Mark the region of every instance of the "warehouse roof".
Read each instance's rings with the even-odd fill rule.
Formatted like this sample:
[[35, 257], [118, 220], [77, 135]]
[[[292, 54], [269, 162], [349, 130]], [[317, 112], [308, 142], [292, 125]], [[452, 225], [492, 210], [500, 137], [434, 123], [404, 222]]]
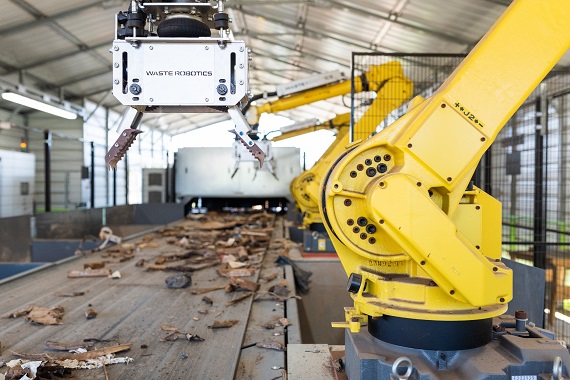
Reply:
[[[231, 28], [236, 39], [244, 39], [254, 53], [250, 71], [251, 90], [253, 94], [274, 90], [275, 86], [316, 73], [340, 70], [350, 76], [351, 52], [462, 53], [469, 51], [509, 4], [510, 0], [385, 0], [381, 2], [373, 0], [358, 1], [340, 0], [297, 0], [284, 2], [277, 0], [230, 0], [225, 3], [232, 20]], [[70, 102], [81, 103], [83, 97], [122, 113], [124, 107], [112, 96], [111, 59], [109, 49], [114, 36], [114, 14], [129, 7], [127, 0], [0, 0], [0, 7], [3, 13], [3, 24], [0, 28], [0, 83], [18, 84], [63, 97]], [[163, 117], [147, 116], [146, 125], [163, 129], [167, 134], [174, 135], [203, 126], [227, 117], [219, 114], [171, 114]], [[339, 98], [328, 100], [281, 113], [296, 121], [317, 118], [323, 121], [348, 110]], [[0, 100], [0, 108], [13, 112], [31, 112], [26, 108], [16, 109], [8, 102]], [[570, 64], [570, 58], [567, 54], [561, 62], [561, 67]]]

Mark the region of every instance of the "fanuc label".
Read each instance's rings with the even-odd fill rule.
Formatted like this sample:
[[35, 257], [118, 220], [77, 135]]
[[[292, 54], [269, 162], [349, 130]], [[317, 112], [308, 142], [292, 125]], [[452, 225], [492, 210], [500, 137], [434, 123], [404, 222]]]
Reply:
[[146, 73], [147, 76], [193, 76], [191, 77], [200, 76], [211, 76], [213, 75], [212, 71], [203, 71], [197, 70], [191, 71], [169, 70], [161, 70], [157, 71], [153, 70], [147, 70]]

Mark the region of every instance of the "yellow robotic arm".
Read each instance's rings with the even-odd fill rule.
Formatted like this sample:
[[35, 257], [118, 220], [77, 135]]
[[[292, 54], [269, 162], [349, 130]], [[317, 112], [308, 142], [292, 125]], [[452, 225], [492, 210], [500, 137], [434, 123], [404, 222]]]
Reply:
[[[512, 273], [500, 260], [501, 231], [499, 202], [475, 187], [468, 186], [478, 162], [504, 125], [570, 46], [570, 2], [566, 0], [519, 1], [514, 2], [434, 95], [427, 99], [416, 98], [411, 102], [407, 114], [369, 140], [347, 150], [329, 169], [321, 184], [320, 213], [349, 279], [349, 290], [354, 301], [354, 308], [347, 308], [346, 322], [337, 325], [357, 332], [367, 317], [369, 333], [381, 340], [411, 347], [421, 336], [429, 338], [435, 329], [457, 326], [459, 339], [445, 349], [477, 348], [491, 340], [491, 319], [507, 311], [507, 303], [512, 297]], [[386, 166], [384, 173], [376, 169], [380, 162]], [[428, 341], [418, 348], [430, 347]], [[403, 338], [404, 332], [412, 337]]]
[[[250, 107], [247, 114], [248, 122], [252, 125], [257, 124], [262, 113], [275, 113], [291, 109], [334, 97], [351, 93], [351, 79], [335, 83], [323, 85], [297, 92], [284, 95], [276, 100], [267, 102], [259, 106]], [[383, 65], [371, 66], [367, 72], [355, 79], [354, 92], [369, 91], [376, 91], [381, 84], [382, 78], [390, 78], [386, 75], [391, 75], [386, 71], [399, 69], [395, 67], [390, 68]]]
[[[413, 83], [405, 77], [400, 62], [392, 61], [385, 64], [372, 67], [371, 72], [375, 76], [369, 75], [371, 82], [375, 84], [376, 97], [363, 116], [354, 124], [354, 134], [370, 136], [375, 130], [379, 123], [392, 111], [411, 98], [413, 91]], [[341, 126], [335, 140], [311, 169], [305, 171], [293, 180], [290, 186], [291, 192], [303, 216], [303, 227], [308, 227], [312, 224], [322, 223], [318, 204], [320, 192], [319, 185], [331, 164], [346, 148], [349, 143], [349, 134], [350, 114], [337, 116], [332, 122]], [[384, 165], [377, 162], [379, 170], [384, 170]]]

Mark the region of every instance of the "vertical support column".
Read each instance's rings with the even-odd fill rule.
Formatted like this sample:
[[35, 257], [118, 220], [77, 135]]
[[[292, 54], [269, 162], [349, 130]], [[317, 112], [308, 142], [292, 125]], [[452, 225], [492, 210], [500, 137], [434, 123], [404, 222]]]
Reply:
[[112, 188], [113, 194], [112, 198], [113, 206], [116, 206], [117, 204], [117, 170], [112, 170], [113, 180]]
[[95, 148], [94, 143], [92, 140], [90, 143], [91, 154], [90, 173], [90, 201], [91, 207], [89, 208], [95, 208]]
[[176, 174], [177, 158], [177, 154], [175, 151], [172, 168], [171, 174], [172, 172], [171, 181], [171, 193], [170, 198], [173, 203], [176, 203]]
[[165, 181], [165, 203], [169, 203], [171, 202], [170, 191], [170, 174], [169, 157], [169, 153], [170, 152], [166, 151], [166, 160]]
[[52, 135], [50, 130], [44, 130], [44, 166], [45, 186], [44, 190], [45, 204], [45, 212], [51, 212], [51, 157]]
[[127, 152], [124, 157], [125, 167], [125, 204], [128, 205], [129, 203], [129, 173], [128, 156], [128, 152]]
[[533, 249], [534, 254], [533, 263], [535, 267], [546, 269], [546, 248], [544, 243], [546, 242], [546, 208], [545, 210], [546, 203], [544, 198], [545, 194], [544, 157], [544, 136], [542, 104], [542, 98], [538, 97], [535, 104], [536, 123], [535, 130], [535, 163], [534, 180], [535, 184], [534, 189], [534, 213], [533, 240], [534, 244]]

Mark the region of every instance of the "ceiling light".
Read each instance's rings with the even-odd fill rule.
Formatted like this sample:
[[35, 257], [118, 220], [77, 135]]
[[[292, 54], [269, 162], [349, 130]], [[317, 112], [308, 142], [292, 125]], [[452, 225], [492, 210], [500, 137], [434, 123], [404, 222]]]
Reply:
[[2, 92], [2, 98], [9, 101], [16, 103], [41, 111], [67, 119], [72, 120], [77, 118], [77, 114], [54, 105], [51, 105], [44, 102], [33, 99], [27, 96], [25, 96], [12, 92]]

